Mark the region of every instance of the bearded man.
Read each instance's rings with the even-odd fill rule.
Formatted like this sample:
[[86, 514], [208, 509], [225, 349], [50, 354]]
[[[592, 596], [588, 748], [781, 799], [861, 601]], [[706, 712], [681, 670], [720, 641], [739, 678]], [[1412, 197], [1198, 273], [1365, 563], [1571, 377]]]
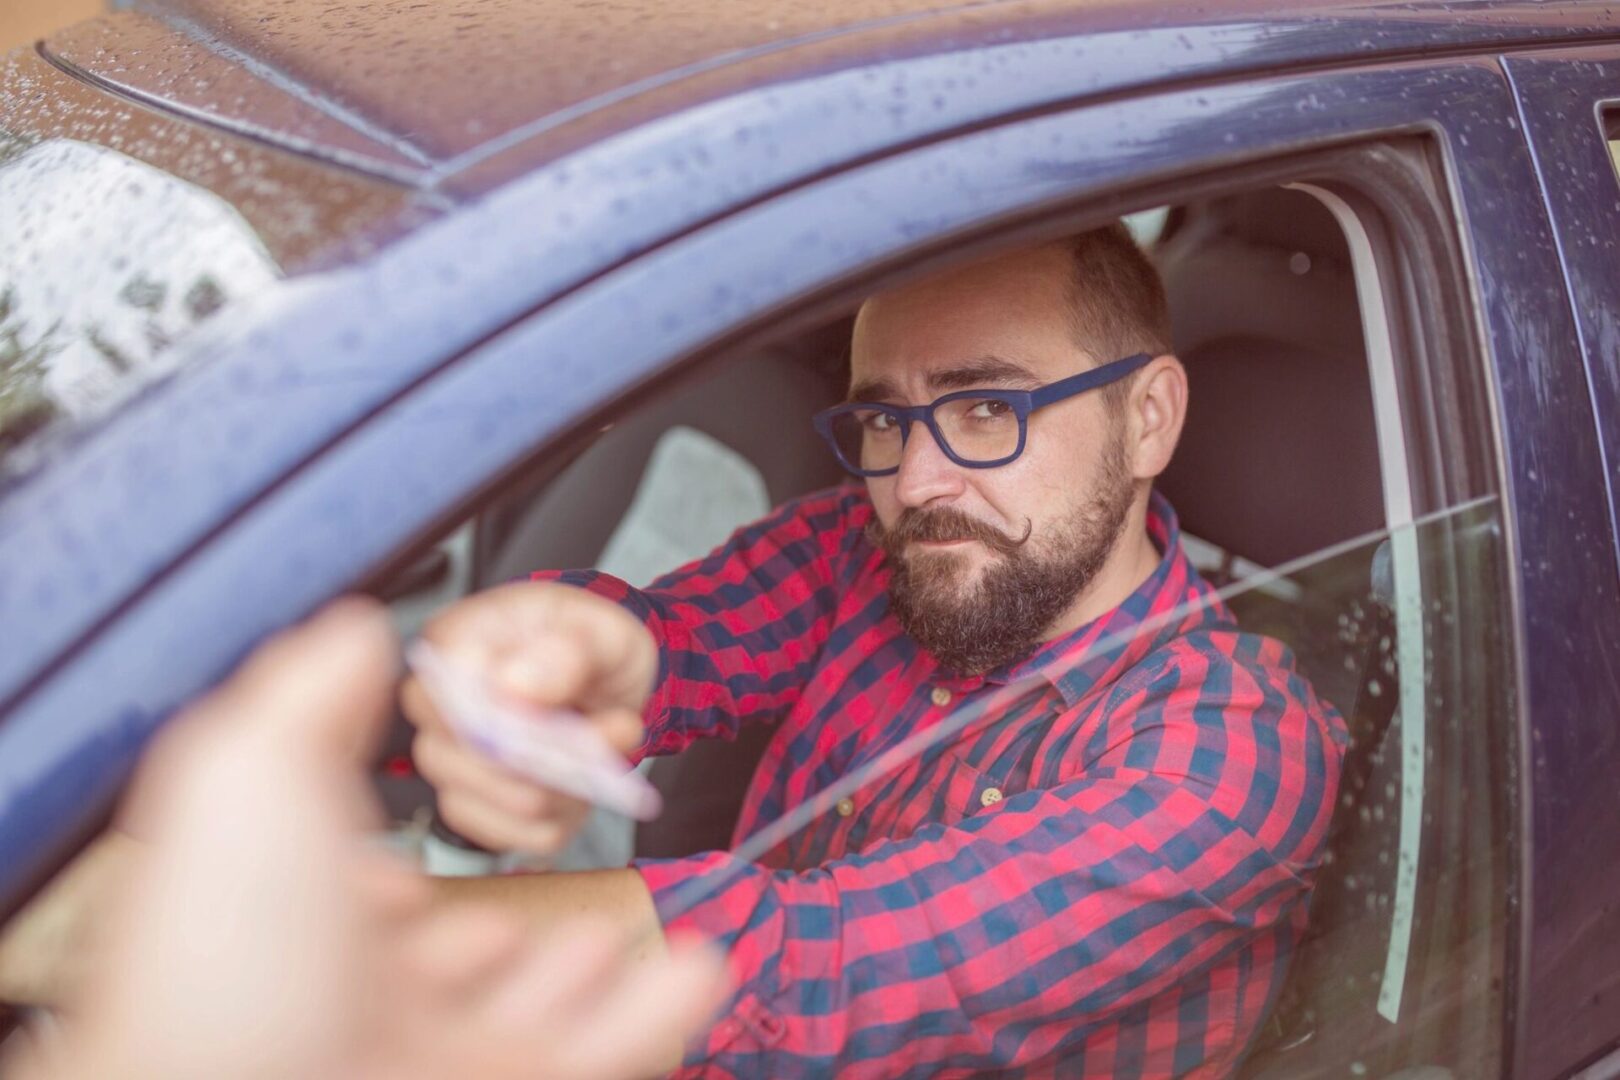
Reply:
[[[755, 862], [721, 852], [674, 860], [639, 860], [626, 870], [444, 882], [445, 894], [494, 896], [545, 922], [572, 910], [712, 937], [726, 948], [738, 986], [721, 1020], [684, 1055], [690, 1072], [742, 1077], [938, 1075], [1213, 1076], [1231, 1073], [1274, 999], [1301, 931], [1335, 796], [1345, 737], [1341, 719], [1313, 694], [1281, 643], [1242, 633], [1181, 550], [1174, 511], [1151, 487], [1172, 456], [1189, 401], [1185, 373], [1170, 349], [1164, 291], [1151, 264], [1119, 225], [947, 272], [868, 299], [855, 321], [849, 401], [815, 418], [834, 453], [863, 483], [799, 499], [643, 591], [595, 572], [550, 573], [470, 598], [440, 616], [427, 636], [516, 695], [580, 709], [632, 755], [661, 754], [759, 722], [777, 727], [743, 805], [736, 842], [936, 725], [944, 736], [883, 771]], [[457, 742], [417, 685], [406, 684], [406, 709], [419, 728], [415, 754], [450, 826], [487, 846], [544, 853], [561, 847], [583, 814], [579, 804], [517, 778]]]

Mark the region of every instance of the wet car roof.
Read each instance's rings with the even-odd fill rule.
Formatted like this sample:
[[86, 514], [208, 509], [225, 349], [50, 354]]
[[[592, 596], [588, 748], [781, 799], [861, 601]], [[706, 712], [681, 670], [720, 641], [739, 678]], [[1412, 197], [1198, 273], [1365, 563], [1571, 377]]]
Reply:
[[1488, 26], [1497, 40], [1540, 39], [1578, 32], [1572, 5], [1397, 3], [1344, 4], [1313, 0], [1284, 5], [1247, 1], [1207, 4], [1057, 0], [831, 0], [816, 4], [788, 0], [150, 0], [138, 10], [112, 14], [61, 32], [41, 44], [47, 59], [91, 81], [291, 147], [416, 184], [435, 184], [528, 142], [544, 144], [483, 175], [477, 187], [490, 187], [573, 145], [601, 138], [602, 128], [565, 134], [584, 117], [614, 109], [618, 128], [739, 88], [777, 83], [859, 63], [1067, 35], [1277, 21], [1317, 20], [1338, 26], [1344, 56], [1380, 51], [1379, 34], [1355, 29], [1396, 22]]

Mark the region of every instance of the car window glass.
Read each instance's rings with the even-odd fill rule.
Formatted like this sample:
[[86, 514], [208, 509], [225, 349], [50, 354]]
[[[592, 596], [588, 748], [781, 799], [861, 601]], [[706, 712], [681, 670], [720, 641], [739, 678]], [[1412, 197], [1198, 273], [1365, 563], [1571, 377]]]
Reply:
[[242, 321], [239, 305], [228, 320], [214, 317], [279, 280], [352, 262], [439, 215], [438, 202], [405, 186], [332, 166], [124, 99], [59, 70], [34, 49], [16, 49], [0, 58], [0, 200], [6, 215], [0, 250], [0, 485], [37, 466], [53, 446], [132, 399], [140, 388], [170, 374], [206, 338]]

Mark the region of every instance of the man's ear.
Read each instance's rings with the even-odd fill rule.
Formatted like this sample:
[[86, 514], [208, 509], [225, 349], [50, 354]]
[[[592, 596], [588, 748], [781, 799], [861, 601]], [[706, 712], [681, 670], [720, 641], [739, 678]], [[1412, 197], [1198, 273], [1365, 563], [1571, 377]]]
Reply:
[[1188, 389], [1185, 371], [1178, 357], [1165, 353], [1153, 359], [1138, 376], [1129, 402], [1135, 435], [1133, 474], [1135, 478], [1151, 480], [1160, 475], [1169, 464], [1179, 439], [1185, 418], [1188, 401]]

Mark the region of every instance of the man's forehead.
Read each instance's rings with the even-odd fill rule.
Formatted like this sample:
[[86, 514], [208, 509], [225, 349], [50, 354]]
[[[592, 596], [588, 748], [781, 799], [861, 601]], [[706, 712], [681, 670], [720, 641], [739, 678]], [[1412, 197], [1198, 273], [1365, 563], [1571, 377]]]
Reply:
[[[857, 314], [851, 345], [851, 394], [880, 382], [897, 392], [901, 383], [954, 389], [967, 385], [1015, 386], [1049, 381], [1095, 362], [1075, 339], [1072, 305], [1061, 281], [1049, 274], [1040, 282], [1022, 265], [1005, 258], [943, 277], [929, 279], [870, 297]], [[1015, 268], [1024, 272], [997, 274], [997, 269]]]
[[[868, 342], [892, 352], [896, 341], [908, 343], [976, 337], [983, 333], [1027, 332], [1067, 323], [1072, 317], [1069, 265], [1061, 253], [1049, 248], [1022, 251], [952, 269], [872, 295], [861, 306], [856, 318], [854, 346], [857, 352]], [[929, 344], [925, 351], [935, 351], [937, 345]]]
[[908, 299], [935, 293], [995, 291], [999, 285], [1017, 291], [1025, 291], [1036, 281], [1060, 290], [1073, 278], [1073, 258], [1063, 245], [1053, 243], [1018, 249], [948, 267], [922, 277], [876, 293], [871, 299]]

